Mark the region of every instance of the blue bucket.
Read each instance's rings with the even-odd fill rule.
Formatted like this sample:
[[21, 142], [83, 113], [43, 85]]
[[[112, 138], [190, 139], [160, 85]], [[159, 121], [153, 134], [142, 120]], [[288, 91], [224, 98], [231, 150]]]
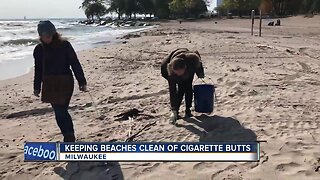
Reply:
[[208, 84], [202, 84], [198, 85], [194, 85], [193, 89], [194, 91], [194, 95], [195, 111], [201, 113], [211, 113], [213, 112], [214, 104], [214, 99], [215, 89], [214, 85]]

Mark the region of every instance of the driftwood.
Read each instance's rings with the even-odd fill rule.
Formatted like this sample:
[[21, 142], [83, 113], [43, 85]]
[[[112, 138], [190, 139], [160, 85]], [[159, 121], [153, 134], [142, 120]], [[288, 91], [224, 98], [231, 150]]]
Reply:
[[144, 111], [139, 111], [138, 109], [134, 108], [132, 109], [131, 109], [123, 113], [119, 114], [113, 117], [118, 118], [117, 120], [116, 118], [117, 121], [122, 120], [129, 120], [129, 116], [130, 117], [132, 118], [137, 116], [142, 112]]
[[139, 136], [141, 132], [142, 133], [144, 131], [149, 130], [151, 126], [155, 126], [156, 124], [156, 122], [151, 122], [153, 123], [150, 123], [146, 125], [141, 129], [137, 132], [132, 135], [125, 140], [125, 142], [133, 142], [135, 138]]

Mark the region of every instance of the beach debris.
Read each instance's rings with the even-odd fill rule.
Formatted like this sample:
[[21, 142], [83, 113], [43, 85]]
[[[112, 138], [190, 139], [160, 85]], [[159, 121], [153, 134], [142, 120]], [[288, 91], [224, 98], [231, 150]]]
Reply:
[[156, 125], [156, 122], [155, 121], [146, 125], [138, 131], [132, 135], [128, 137], [125, 141], [126, 142], [133, 142], [135, 138], [139, 136], [143, 131], [146, 131], [150, 129], [151, 127]]
[[264, 45], [258, 44], [260, 45], [255, 46], [263, 50], [272, 49], [272, 47], [268, 45]]
[[248, 96], [255, 96], [259, 94], [256, 90], [251, 90], [248, 94]]
[[295, 54], [299, 55], [299, 53], [294, 51], [294, 50], [287, 49], [285, 50], [288, 54], [289, 53], [293, 55], [297, 55]]
[[142, 113], [144, 111], [139, 111], [138, 109], [134, 108], [132, 109], [126, 111], [126, 112], [119, 114], [113, 117], [117, 118], [119, 118], [115, 120], [117, 121], [122, 120], [129, 120], [129, 118], [133, 118], [136, 117]]
[[128, 34], [124, 36], [119, 39], [124, 39], [137, 38], [141, 37], [141, 35], [139, 34]]
[[238, 67], [230, 69], [231, 72], [237, 72], [241, 70], [241, 69], [238, 65]]

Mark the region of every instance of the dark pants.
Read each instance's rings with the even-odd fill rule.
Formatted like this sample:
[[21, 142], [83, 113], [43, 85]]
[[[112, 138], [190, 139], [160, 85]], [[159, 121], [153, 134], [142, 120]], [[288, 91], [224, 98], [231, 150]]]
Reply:
[[171, 82], [169, 82], [170, 100], [172, 110], [179, 111], [184, 95], [185, 97], [186, 110], [188, 110], [192, 107], [193, 91], [192, 87], [193, 77], [192, 79], [186, 80], [182, 82], [177, 83]]
[[69, 104], [61, 105], [55, 104], [51, 104], [53, 108], [55, 114], [56, 120], [57, 123], [61, 131], [64, 136], [69, 135], [73, 135], [74, 133], [74, 131], [72, 119], [68, 111]]

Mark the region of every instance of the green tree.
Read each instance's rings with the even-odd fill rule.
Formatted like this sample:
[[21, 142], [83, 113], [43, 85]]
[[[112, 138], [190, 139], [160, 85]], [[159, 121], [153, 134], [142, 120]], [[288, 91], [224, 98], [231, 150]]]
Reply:
[[177, 16], [184, 16], [186, 13], [186, 5], [185, 0], [172, 0], [169, 4], [169, 8], [172, 13]]
[[105, 6], [99, 2], [93, 2], [95, 3], [88, 4], [85, 8], [85, 13], [87, 17], [88, 18], [92, 18], [90, 19], [94, 20], [94, 16], [95, 17], [100, 20], [101, 16], [104, 16], [107, 12], [107, 10]]
[[269, 0], [272, 2], [273, 10], [274, 14], [280, 16], [290, 15], [294, 15], [300, 13], [311, 13], [314, 11], [319, 11], [320, 9], [320, 0]]
[[170, 15], [169, 4], [170, 0], [153, 0], [154, 8], [155, 6], [154, 12], [155, 16], [161, 18], [168, 18]]
[[126, 5], [126, 0], [108, 0], [108, 2], [107, 2], [109, 7], [108, 10], [110, 12], [115, 12], [118, 14], [118, 18], [119, 20], [124, 13], [125, 15], [125, 10], [126, 6], [125, 3]]
[[83, 2], [81, 6], [79, 7], [85, 9], [90, 5], [94, 3], [99, 3], [104, 4], [102, 3], [106, 2], [106, 0], [83, 0]]
[[287, 14], [286, 13], [288, 6], [289, 0], [272, 0], [273, 9], [275, 14], [279, 16], [283, 16]]
[[320, 0], [303, 0], [302, 5], [303, 3], [302, 12], [305, 13], [313, 13], [315, 11], [320, 11]]
[[139, 11], [137, 0], [125, 0], [125, 9], [124, 11], [127, 16], [129, 16], [130, 20], [132, 18], [132, 14], [134, 14], [135, 17], [136, 15]]
[[196, 17], [202, 13], [206, 12], [207, 10], [207, 8], [206, 1], [202, 0], [173, 0], [169, 3], [169, 7], [172, 13], [173, 12], [175, 15], [180, 16], [189, 17], [192, 15]]
[[248, 12], [252, 10], [258, 9], [259, 5], [261, 4], [261, 0], [224, 0], [222, 5], [221, 9], [225, 9], [230, 10], [237, 11], [239, 16], [242, 17], [242, 16], [244, 12]]
[[207, 12], [207, 6], [206, 1], [202, 0], [186, 0], [186, 4], [187, 16], [193, 15], [197, 17], [201, 14], [205, 12]]
[[150, 14], [150, 16], [155, 13], [155, 8], [153, 0], [137, 0], [139, 12], [141, 14], [146, 14], [144, 15]]
[[138, 0], [108, 0], [109, 8], [108, 10], [111, 12], [116, 12], [118, 15], [119, 20], [123, 14], [124, 14], [130, 18], [131, 20], [132, 14], [137, 15], [135, 14], [139, 13]]

